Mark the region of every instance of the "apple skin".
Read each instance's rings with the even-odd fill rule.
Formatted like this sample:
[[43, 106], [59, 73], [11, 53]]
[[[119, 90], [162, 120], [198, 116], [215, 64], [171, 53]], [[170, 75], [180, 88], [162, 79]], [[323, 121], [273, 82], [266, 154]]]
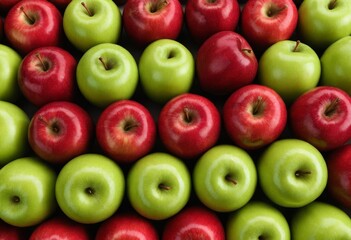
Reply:
[[4, 33], [3, 30], [3, 26], [4, 22], [3, 24], [3, 19], [4, 18], [0, 17], [0, 41], [2, 41]]
[[10, 44], [18, 51], [22, 54], [26, 54], [31, 51], [39, 47], [48, 46], [58, 46], [61, 44], [63, 31], [62, 30], [62, 16], [59, 10], [50, 2], [43, 0], [27, 0], [25, 1], [20, 1], [10, 9], [5, 18], [4, 29], [6, 36]]
[[212, 101], [205, 97], [197, 94], [189, 93], [184, 93], [173, 98], [164, 105], [161, 110], [158, 117], [158, 129], [159, 137], [162, 143], [170, 153], [183, 159], [192, 159], [197, 157], [216, 144], [219, 138], [221, 127], [221, 119], [219, 111]]
[[277, 92], [270, 88], [262, 85], [255, 84], [251, 84], [237, 90], [229, 96], [225, 102], [222, 112], [224, 125], [229, 136], [235, 144], [247, 150], [258, 149], [270, 144], [278, 138], [284, 130], [287, 122], [287, 109], [283, 100]]
[[113, 103], [103, 110], [103, 111], [100, 115], [96, 125], [96, 137], [100, 146], [107, 155], [119, 163], [129, 164], [144, 156], [153, 149], [156, 139], [156, 125], [152, 115], [151, 114], [148, 109], [141, 104], [132, 100], [120, 100]]
[[0, 169], [0, 218], [9, 224], [19, 227], [29, 227], [39, 224], [50, 216], [56, 211], [57, 207], [55, 196], [55, 184], [57, 175], [54, 169], [37, 157], [25, 157], [23, 158], [15, 159]]
[[7, 223], [1, 220], [0, 221], [0, 239], [3, 240], [27, 240], [30, 234], [30, 232], [27, 228], [19, 227], [14, 226]]
[[351, 98], [346, 92], [338, 88], [327, 86], [319, 86], [305, 93], [295, 100], [291, 106], [289, 112], [291, 129], [295, 136], [310, 143], [321, 151], [326, 151], [334, 149], [344, 144], [351, 139]]
[[226, 95], [245, 85], [252, 83], [256, 75], [258, 67], [258, 62], [252, 49], [248, 42], [239, 34], [232, 31], [221, 31], [211, 36], [204, 42], [202, 44], [198, 50], [196, 60], [196, 66], [200, 87], [203, 91], [216, 95]]
[[182, 210], [176, 215], [172, 217], [166, 222], [163, 230], [162, 239], [165, 240], [192, 239], [208, 239], [225, 240], [225, 233], [224, 228], [220, 219], [216, 214], [216, 213], [204, 207], [200, 206], [188, 206]]
[[73, 101], [76, 84], [76, 78], [75, 78], [77, 62], [75, 58], [69, 52], [62, 48], [54, 46], [47, 46], [38, 48], [28, 53], [23, 59], [18, 71], [18, 85], [23, 95], [32, 103], [37, 106], [42, 106], [50, 102], [57, 101]]

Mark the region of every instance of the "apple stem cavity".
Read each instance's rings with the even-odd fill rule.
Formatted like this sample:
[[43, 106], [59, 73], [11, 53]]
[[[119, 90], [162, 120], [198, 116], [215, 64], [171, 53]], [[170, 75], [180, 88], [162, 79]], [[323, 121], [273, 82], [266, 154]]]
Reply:
[[[50, 126], [50, 130], [55, 134], [59, 134], [60, 132], [60, 128], [57, 122], [55, 122]], [[45, 126], [49, 127], [49, 124], [47, 120], [41, 115], [38, 116], [39, 121], [41, 121]]]
[[35, 55], [38, 59], [40, 61], [42, 70], [45, 72], [49, 69], [49, 65], [47, 61], [44, 61], [40, 54], [41, 53], [36, 53]]
[[186, 107], [186, 108], [183, 109], [183, 114], [184, 112], [183, 118], [186, 123], [191, 123], [193, 119], [193, 117], [191, 113], [191, 110], [190, 109]]
[[256, 100], [255, 100], [253, 104], [252, 113], [254, 116], [258, 116], [262, 114], [263, 110], [264, 101], [263, 100], [262, 96], [258, 96]]
[[27, 11], [25, 11], [23, 6], [21, 6], [20, 8], [20, 12], [21, 10], [25, 16], [26, 19], [29, 24], [32, 25], [35, 23], [35, 18], [31, 17], [30, 15], [25, 12]]
[[159, 1], [154, 1], [151, 3], [149, 5], [148, 9], [150, 13], [155, 13], [159, 11], [165, 7], [168, 3], [168, 1], [166, 0], [157, 0]]
[[89, 187], [88, 187], [85, 189], [85, 193], [89, 195], [90, 195], [90, 196], [95, 194], [95, 190], [93, 188]]
[[225, 180], [233, 184], [233, 185], [237, 185], [237, 181], [230, 175], [229, 174], [225, 176]]
[[131, 119], [132, 120], [128, 120], [124, 123], [123, 128], [123, 129], [125, 132], [129, 132], [131, 131], [139, 126], [138, 122], [135, 121]]
[[21, 199], [20, 201], [20, 197], [16, 196], [13, 196], [11, 199], [11, 201], [15, 204], [16, 204], [20, 203]]
[[281, 12], [287, 8], [287, 5], [285, 5], [281, 7], [278, 6], [274, 4], [271, 5], [271, 6], [267, 8], [266, 14], [269, 18], [273, 17], [277, 15]]
[[299, 178], [302, 177], [307, 176], [305, 175], [309, 175], [313, 172], [306, 170], [298, 170], [295, 172], [295, 176]]
[[298, 52], [299, 51], [298, 48], [301, 42], [299, 41], [301, 40], [297, 40], [295, 45], [293, 49], [293, 52]]
[[331, 102], [326, 108], [324, 112], [324, 115], [328, 117], [331, 117], [337, 110], [338, 105], [340, 101], [340, 99], [338, 98], [336, 98], [331, 101]]
[[103, 59], [105, 58], [99, 57], [99, 60], [107, 71], [112, 69], [113, 68], [112, 64], [110, 64]]
[[81, 4], [84, 8], [90, 17], [92, 17], [94, 15], [92, 11], [90, 11], [90, 10], [86, 4], [85, 2], [81, 2]]
[[161, 190], [167, 190], [165, 191], [171, 190], [171, 187], [165, 184], [162, 183], [158, 185], [158, 188]]
[[249, 54], [250, 54], [254, 51], [252, 49], [248, 49], [244, 48], [243, 50], [242, 48], [242, 52]]
[[328, 9], [331, 10], [335, 8], [337, 3], [337, 0], [331, 0], [328, 5]]

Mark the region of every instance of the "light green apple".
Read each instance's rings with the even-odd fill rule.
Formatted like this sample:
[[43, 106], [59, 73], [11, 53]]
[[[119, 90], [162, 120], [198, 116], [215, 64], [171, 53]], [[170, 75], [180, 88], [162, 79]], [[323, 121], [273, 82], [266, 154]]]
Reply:
[[147, 96], [152, 100], [159, 103], [164, 103], [174, 97], [181, 94], [189, 91], [192, 85], [195, 71], [195, 62], [192, 54], [182, 43], [169, 39], [161, 39], [155, 41], [147, 46], [141, 54], [139, 62], [139, 72], [141, 84]]
[[325, 160], [322, 154], [312, 145], [305, 141], [297, 139], [282, 139], [276, 141], [267, 147], [260, 157], [257, 165], [258, 173], [258, 178], [262, 189], [266, 196], [278, 205], [285, 207], [289, 207], [293, 208], [302, 207], [317, 199], [322, 193], [326, 187], [328, 174]]
[[70, 42], [74, 46], [79, 50], [83, 52], [96, 45], [102, 43], [117, 43], [121, 34], [122, 22], [120, 10], [113, 0], [72, 0], [67, 6], [63, 15], [63, 26], [64, 32]]
[[218, 145], [213, 147], [203, 154], [196, 162], [193, 172], [193, 184], [196, 195], [202, 203], [211, 209], [218, 212], [231, 212], [245, 205], [252, 197], [255, 191], [257, 180], [256, 168], [252, 159], [248, 153], [240, 148], [232, 145]]
[[122, 169], [111, 159], [99, 154], [91, 153], [87, 153], [74, 158], [64, 165], [58, 175], [55, 189], [57, 202], [62, 211], [70, 218], [77, 222], [87, 224], [98, 223], [108, 218], [114, 214], [120, 206], [124, 196], [125, 184], [124, 175]]
[[348, 215], [342, 210], [334, 205], [327, 203], [319, 201], [315, 201], [310, 204], [297, 210], [297, 211], [292, 217], [290, 226], [291, 230], [292, 240], [302, 240], [300, 239], [309, 240], [344, 240], [351, 239], [351, 220], [349, 215]]
[[181, 160], [167, 153], [155, 152], [147, 155], [136, 162], [129, 171], [127, 178], [127, 192], [129, 200], [133, 208], [140, 214], [148, 219], [157, 220], [162, 220], [171, 217], [180, 211], [187, 203], [190, 197], [191, 189], [191, 179], [190, 174], [185, 163]]
[[109, 43], [102, 43], [91, 48], [83, 54], [78, 63], [76, 73], [78, 87], [83, 96], [91, 103], [99, 107], [105, 107], [118, 100], [127, 99], [132, 97], [136, 89], [138, 82], [138, 67], [136, 61], [129, 51], [120, 45]]
[[252, 201], [247, 204], [238, 210], [230, 214], [227, 220], [226, 225], [226, 235], [227, 239], [234, 240], [264, 239], [275, 240], [290, 240], [290, 229], [287, 220], [283, 214], [278, 209], [267, 203], [258, 201]]
[[54, 169], [42, 160], [35, 157], [24, 157], [12, 161], [0, 169], [0, 219], [12, 225], [20, 227], [26, 227], [33, 226], [42, 222], [43, 221], [56, 211], [57, 207], [55, 196], [55, 183], [57, 175]]
[[16, 105], [12, 103], [4, 101], [0, 101], [0, 130], [1, 134], [0, 141], [0, 168], [6, 164], [11, 161], [21, 157], [24, 157], [28, 150], [29, 146], [27, 138], [28, 134], [28, 128], [30, 120], [26, 112]]
[[0, 100], [13, 102], [18, 99], [19, 93], [20, 92], [17, 81], [17, 77], [18, 71], [22, 58], [15, 50], [4, 44], [0, 44]]
[[316, 52], [309, 46], [299, 41], [283, 40], [272, 45], [264, 52], [259, 61], [258, 79], [261, 84], [272, 88], [280, 95], [287, 104], [291, 103], [299, 96], [303, 93], [317, 86], [321, 75], [321, 66], [319, 58]]

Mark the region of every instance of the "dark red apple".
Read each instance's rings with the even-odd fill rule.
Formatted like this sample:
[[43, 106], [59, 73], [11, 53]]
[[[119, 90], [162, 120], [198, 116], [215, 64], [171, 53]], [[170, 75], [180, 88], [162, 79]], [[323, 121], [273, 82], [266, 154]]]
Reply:
[[29, 235], [30, 235], [29, 229], [23, 227], [19, 227], [11, 225], [5, 222], [0, 219], [0, 239], [3, 240], [27, 240]]

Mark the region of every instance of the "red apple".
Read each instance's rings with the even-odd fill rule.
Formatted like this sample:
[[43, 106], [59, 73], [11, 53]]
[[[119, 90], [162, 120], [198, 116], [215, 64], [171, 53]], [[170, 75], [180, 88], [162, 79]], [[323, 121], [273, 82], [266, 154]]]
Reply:
[[28, 53], [21, 62], [18, 73], [18, 83], [21, 91], [26, 98], [32, 103], [37, 106], [41, 106], [47, 103], [55, 101], [72, 101], [75, 93], [76, 79], [76, 69], [77, 61], [70, 53], [62, 48], [53, 46], [51, 47], [40, 47]]
[[239, 34], [232, 31], [221, 31], [208, 38], [199, 48], [196, 59], [196, 67], [200, 85], [203, 90], [211, 94], [222, 95], [230, 94], [237, 89], [248, 84], [252, 83], [256, 75], [258, 67], [258, 62], [253, 50], [247, 41]]
[[341, 146], [351, 139], [351, 98], [346, 92], [338, 88], [329, 86], [319, 86], [304, 93], [295, 100], [291, 106], [289, 111], [291, 128], [294, 134], [298, 137], [310, 143], [320, 150], [323, 151], [331, 150]]
[[153, 118], [148, 109], [141, 104], [133, 100], [122, 100], [111, 104], [100, 114], [96, 127], [96, 135], [98, 143], [105, 153], [117, 162], [122, 163], [131, 163], [145, 155], [151, 151], [154, 145], [156, 138], [156, 126]]
[[215, 33], [226, 30], [230, 31], [234, 31], [237, 27], [240, 15], [240, 8], [239, 4], [237, 0], [188, 0], [185, 6], [185, 21], [188, 29], [193, 39], [194, 39], [198, 42], [202, 42], [209, 37]]
[[221, 124], [220, 114], [214, 103], [207, 98], [198, 94], [188, 93], [184, 93], [173, 98], [164, 105], [159, 113], [158, 122], [159, 138], [168, 151], [177, 156], [183, 158], [188, 159], [197, 157], [213, 146], [217, 141], [219, 137]]
[[95, 236], [95, 240], [123, 240], [127, 239], [140, 240], [157, 240], [159, 239], [157, 231], [155, 227], [149, 220], [142, 217], [134, 213], [128, 212], [130, 213], [123, 213], [115, 215], [103, 222], [99, 227]]
[[225, 240], [225, 231], [221, 221], [219, 217], [215, 213], [208, 209], [203, 207], [197, 206], [191, 206], [184, 209], [179, 213], [170, 219], [166, 224], [163, 232], [162, 239], [165, 240], [192, 239]]
[[17, 3], [22, 0], [1, 0], [0, 3], [0, 13], [4, 14], [5, 16], [9, 10]]
[[123, 17], [124, 29], [129, 39], [139, 44], [144, 46], [156, 40], [165, 38], [170, 39], [175, 39], [179, 36], [183, 23], [183, 10], [179, 0], [128, 0], [124, 6], [123, 13]]
[[62, 29], [62, 16], [59, 10], [51, 3], [45, 0], [28, 0], [24, 1], [21, 1], [12, 7], [6, 16], [5, 21], [4, 28], [6, 36], [12, 46], [23, 54], [25, 54], [36, 48], [46, 46], [58, 46], [61, 42], [63, 33]]
[[28, 132], [28, 138], [30, 146], [36, 154], [44, 160], [56, 164], [63, 164], [75, 157], [86, 152], [90, 144], [92, 137], [93, 122], [89, 114], [80, 106], [74, 103], [61, 101], [49, 103], [43, 106], [36, 111], [30, 121]]
[[29, 235], [30, 234], [28, 229], [26, 228], [14, 226], [9, 224], [5, 222], [0, 219], [0, 240], [27, 240]]
[[245, 149], [258, 149], [271, 143], [279, 137], [285, 128], [287, 120], [287, 110], [284, 102], [280, 95], [270, 88], [262, 85], [254, 84], [250, 84], [239, 89], [232, 93], [226, 101], [223, 108], [223, 120], [226, 131], [235, 144]]
[[4, 33], [3, 30], [3, 20], [0, 16], [0, 42], [3, 38]]

